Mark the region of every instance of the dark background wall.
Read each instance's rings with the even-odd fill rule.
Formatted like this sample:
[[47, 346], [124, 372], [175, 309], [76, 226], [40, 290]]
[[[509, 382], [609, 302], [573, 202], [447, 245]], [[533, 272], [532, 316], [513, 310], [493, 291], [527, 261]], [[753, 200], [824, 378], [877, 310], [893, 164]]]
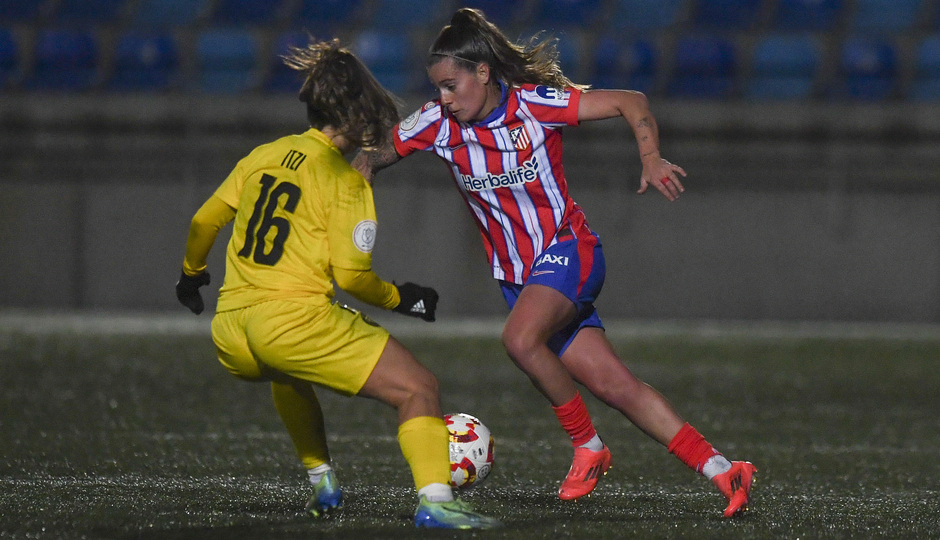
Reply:
[[[622, 122], [606, 121], [566, 130], [566, 169], [571, 192], [604, 242], [609, 274], [599, 305], [607, 317], [889, 321], [940, 322], [940, 115], [937, 106], [901, 103], [865, 104], [706, 102], [653, 99], [653, 111], [660, 123], [663, 156], [688, 170], [687, 193], [672, 205], [658, 194], [636, 195], [640, 167], [632, 134]], [[289, 97], [168, 95], [5, 95], [0, 106], [0, 307], [57, 309], [178, 310], [172, 289], [180, 268], [189, 218], [240, 158], [258, 144], [306, 128], [302, 106]], [[489, 276], [479, 237], [441, 162], [421, 154], [379, 174], [375, 190], [379, 219], [379, 242], [374, 257], [375, 269], [387, 279], [419, 281], [437, 287], [444, 317], [503, 314], [502, 298]], [[209, 306], [223, 277], [225, 229], [210, 260]], [[421, 104], [411, 99], [404, 112]]]

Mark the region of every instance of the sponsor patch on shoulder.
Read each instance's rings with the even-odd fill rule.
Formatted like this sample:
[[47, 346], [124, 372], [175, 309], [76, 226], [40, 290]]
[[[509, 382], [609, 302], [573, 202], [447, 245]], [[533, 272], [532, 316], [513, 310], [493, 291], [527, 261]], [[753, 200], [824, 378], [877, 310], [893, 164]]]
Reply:
[[416, 126], [420, 116], [421, 110], [416, 110], [411, 114], [400, 122], [399, 127], [402, 131], [408, 131], [412, 129]]
[[353, 234], [353, 242], [357, 249], [364, 253], [370, 253], [373, 251], [376, 239], [377, 223], [372, 220], [363, 220], [358, 223], [354, 229]]
[[538, 96], [544, 99], [553, 100], [564, 100], [567, 96], [566, 91], [543, 85], [535, 87], [535, 91]]

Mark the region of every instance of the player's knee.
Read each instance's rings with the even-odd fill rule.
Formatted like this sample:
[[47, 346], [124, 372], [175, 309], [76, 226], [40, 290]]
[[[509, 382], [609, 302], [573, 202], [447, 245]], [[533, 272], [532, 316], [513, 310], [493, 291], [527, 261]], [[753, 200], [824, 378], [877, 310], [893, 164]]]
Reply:
[[411, 393], [426, 399], [437, 400], [439, 397], [439, 384], [437, 379], [431, 371], [425, 369], [416, 376], [410, 378], [412, 385]]
[[518, 362], [521, 359], [527, 358], [541, 344], [533, 337], [532, 333], [517, 330], [513, 328], [508, 327], [504, 329], [501, 337], [502, 343], [507, 353], [513, 360]]

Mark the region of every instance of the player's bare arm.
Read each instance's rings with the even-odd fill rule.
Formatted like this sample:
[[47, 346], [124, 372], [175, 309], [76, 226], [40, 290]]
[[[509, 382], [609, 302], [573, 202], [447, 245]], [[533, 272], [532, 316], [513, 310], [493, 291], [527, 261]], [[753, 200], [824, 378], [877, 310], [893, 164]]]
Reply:
[[379, 171], [391, 165], [402, 159], [395, 149], [393, 141], [393, 135], [389, 135], [383, 143], [377, 146], [366, 149], [362, 149], [351, 162], [352, 167], [358, 171], [372, 185], [375, 174]]
[[578, 116], [580, 121], [590, 121], [621, 117], [629, 123], [637, 142], [642, 164], [641, 183], [638, 193], [643, 194], [651, 184], [671, 201], [676, 200], [684, 188], [678, 176], [686, 176], [686, 172], [680, 167], [662, 158], [659, 149], [659, 135], [657, 122], [650, 110], [648, 101], [645, 95], [639, 92], [627, 90], [589, 90], [582, 94], [579, 106]]

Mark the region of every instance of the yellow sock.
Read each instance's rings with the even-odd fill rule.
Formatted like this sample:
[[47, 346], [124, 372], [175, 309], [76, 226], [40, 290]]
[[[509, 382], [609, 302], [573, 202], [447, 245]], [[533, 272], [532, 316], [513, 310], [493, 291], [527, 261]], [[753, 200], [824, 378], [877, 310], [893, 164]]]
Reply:
[[398, 440], [403, 454], [411, 469], [416, 488], [420, 489], [433, 483], [449, 485], [450, 479], [450, 465], [448, 445], [449, 437], [442, 417], [419, 416], [408, 420], [399, 426], [398, 433]]
[[298, 381], [294, 383], [285, 383], [271, 382], [275, 406], [291, 438], [298, 456], [306, 469], [312, 469], [330, 461], [326, 439], [324, 421], [320, 405], [313, 387], [310, 383]]

